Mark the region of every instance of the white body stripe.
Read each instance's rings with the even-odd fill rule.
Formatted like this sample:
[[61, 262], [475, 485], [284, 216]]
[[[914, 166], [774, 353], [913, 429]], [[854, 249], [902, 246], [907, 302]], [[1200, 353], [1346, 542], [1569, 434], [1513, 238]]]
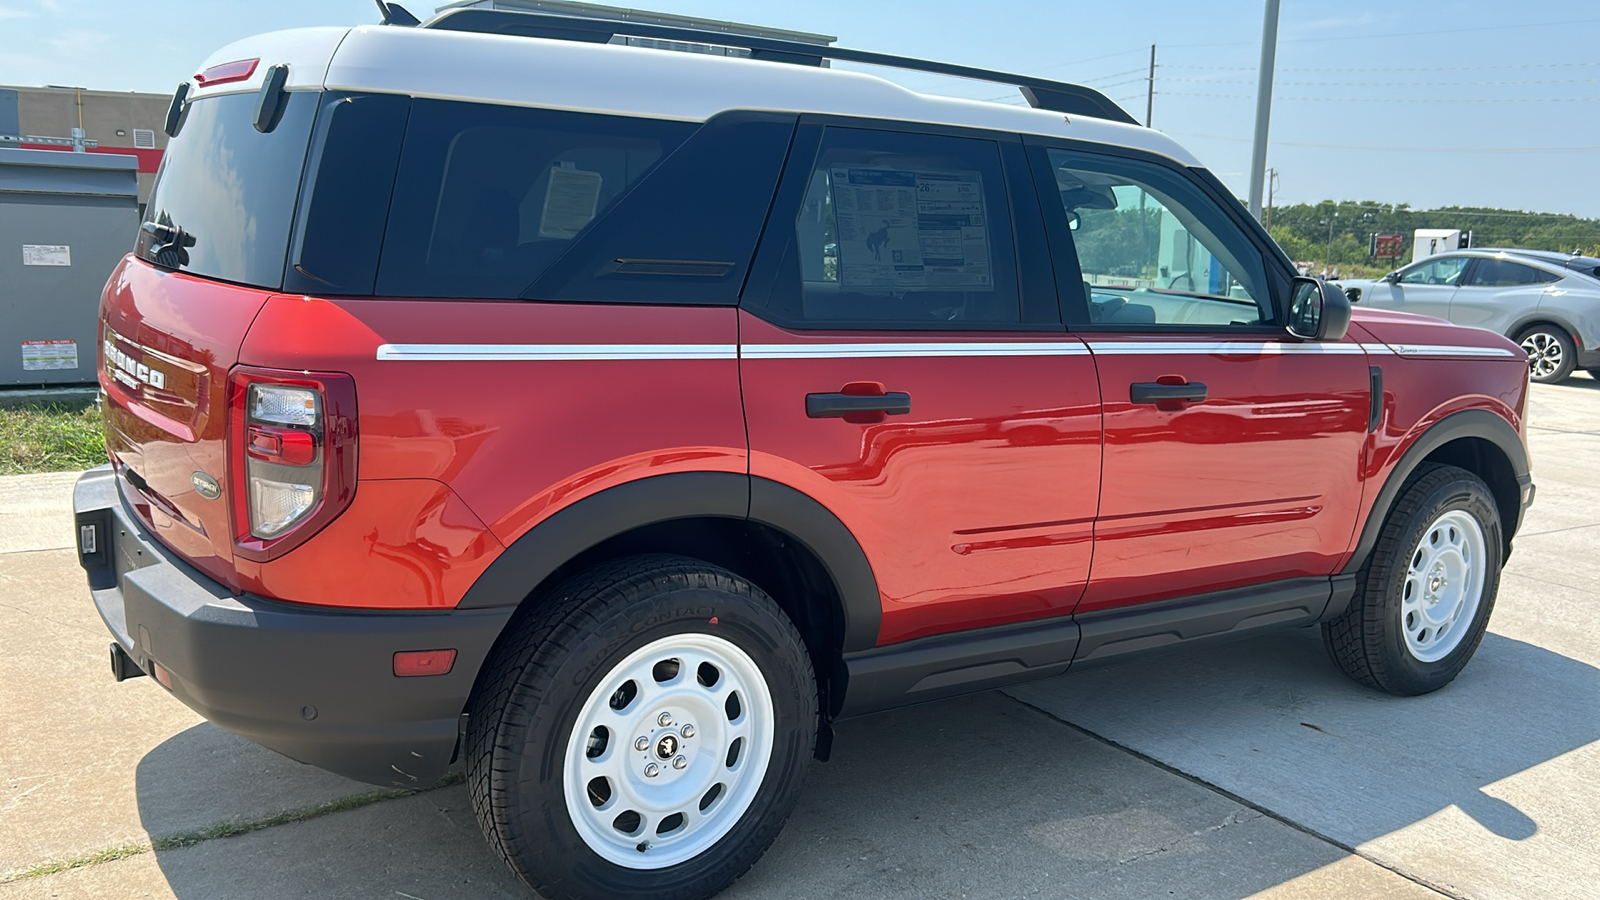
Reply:
[[1362, 345], [1369, 353], [1392, 354], [1409, 358], [1422, 357], [1512, 358], [1516, 353], [1508, 348], [1453, 345], [1409, 344], [1395, 344], [1389, 345], [1376, 343]]
[[1089, 355], [1089, 348], [1081, 342], [1018, 342], [859, 343], [821, 344], [748, 344], [741, 347], [742, 357], [749, 359], [875, 358], [912, 357], [969, 357]]
[[1151, 341], [1119, 342], [1093, 341], [1089, 345], [1094, 353], [1104, 355], [1328, 355], [1362, 354], [1361, 345], [1340, 343], [1253, 342], [1247, 341], [1173, 342]]
[[377, 348], [376, 359], [395, 361], [546, 361], [774, 359], [998, 357], [1100, 355], [1213, 355], [1240, 356], [1393, 354], [1408, 358], [1436, 357], [1511, 358], [1516, 354], [1507, 348], [1425, 344], [1252, 342], [1248, 341], [1142, 341], [1042, 342], [1016, 341], [1012, 342], [940, 342], [788, 344], [562, 344], [384, 344]]
[[535, 360], [540, 361], [584, 360], [650, 360], [737, 359], [738, 347], [733, 344], [385, 344], [378, 347], [376, 356], [377, 360], [432, 361]]

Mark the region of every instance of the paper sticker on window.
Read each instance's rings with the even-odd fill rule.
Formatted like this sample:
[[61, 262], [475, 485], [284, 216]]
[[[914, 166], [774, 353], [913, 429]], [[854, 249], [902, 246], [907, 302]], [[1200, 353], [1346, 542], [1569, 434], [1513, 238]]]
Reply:
[[31, 245], [23, 244], [23, 266], [70, 266], [70, 245]]
[[21, 341], [22, 367], [24, 371], [77, 369], [79, 364], [76, 341], [66, 340]]
[[926, 172], [840, 167], [830, 170], [839, 247], [839, 280], [842, 287], [927, 291], [993, 291], [981, 174], [977, 172]]
[[564, 164], [550, 169], [538, 235], [549, 238], [570, 239], [580, 232], [595, 216], [603, 180], [601, 173], [582, 170]]

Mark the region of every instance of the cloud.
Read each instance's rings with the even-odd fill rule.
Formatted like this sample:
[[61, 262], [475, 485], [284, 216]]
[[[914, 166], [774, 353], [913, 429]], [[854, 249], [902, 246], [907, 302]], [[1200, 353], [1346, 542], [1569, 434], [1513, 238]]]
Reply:
[[25, 10], [20, 10], [7, 7], [0, 7], [0, 21], [12, 19], [28, 18], [32, 16], [32, 13]]

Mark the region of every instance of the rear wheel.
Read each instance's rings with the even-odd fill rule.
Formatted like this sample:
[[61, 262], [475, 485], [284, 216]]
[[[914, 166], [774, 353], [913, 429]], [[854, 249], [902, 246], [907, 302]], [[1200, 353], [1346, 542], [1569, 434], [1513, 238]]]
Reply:
[[1345, 615], [1323, 625], [1324, 641], [1333, 659], [1347, 675], [1368, 686], [1399, 695], [1425, 694], [1449, 684], [1467, 663], [1482, 638], [1496, 597], [1502, 557], [1501, 525], [1497, 507], [1486, 484], [1474, 474], [1456, 467], [1427, 464], [1412, 476], [1385, 523], [1378, 542], [1357, 578], [1357, 590]]
[[1570, 336], [1558, 326], [1542, 324], [1526, 329], [1518, 338], [1518, 342], [1529, 356], [1530, 379], [1537, 383], [1555, 383], [1563, 380], [1573, 373], [1576, 362], [1576, 349]]
[[467, 775], [474, 809], [489, 841], [528, 884], [549, 898], [704, 898], [722, 889], [749, 868], [776, 837], [793, 806], [814, 746], [817, 718], [816, 689], [807, 651], [787, 616], [758, 588], [726, 570], [684, 557], [652, 555], [606, 563], [566, 582], [534, 612], [522, 618], [490, 658], [470, 710], [466, 750]]

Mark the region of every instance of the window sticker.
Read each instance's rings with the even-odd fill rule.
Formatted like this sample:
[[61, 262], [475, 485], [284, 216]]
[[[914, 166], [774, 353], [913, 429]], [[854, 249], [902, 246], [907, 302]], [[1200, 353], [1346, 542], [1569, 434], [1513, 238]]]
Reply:
[[21, 341], [22, 367], [24, 371], [78, 369], [77, 343], [71, 340]]
[[70, 245], [32, 245], [22, 244], [23, 266], [70, 266]]
[[548, 238], [569, 239], [575, 236], [595, 217], [603, 182], [603, 176], [598, 172], [577, 169], [570, 163], [563, 163], [550, 170], [540, 223], [539, 236]]
[[839, 247], [839, 281], [842, 288], [932, 291], [993, 291], [993, 286], [981, 174], [975, 171], [936, 172], [837, 167], [830, 170]]

